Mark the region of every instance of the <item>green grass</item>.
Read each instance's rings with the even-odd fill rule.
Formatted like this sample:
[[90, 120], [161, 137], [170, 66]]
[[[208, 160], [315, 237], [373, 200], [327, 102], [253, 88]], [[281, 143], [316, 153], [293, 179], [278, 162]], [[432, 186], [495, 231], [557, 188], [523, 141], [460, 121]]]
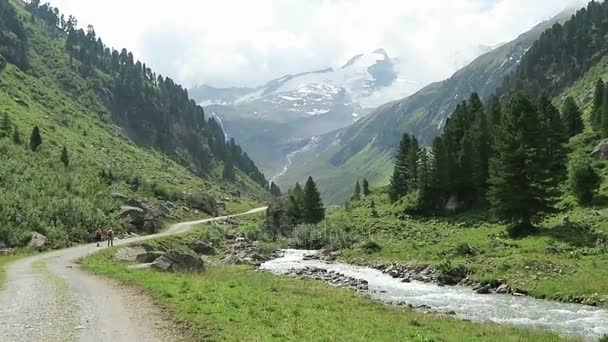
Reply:
[[271, 340], [358, 341], [399, 341], [559, 341], [559, 337], [547, 332], [527, 330], [487, 323], [479, 324], [462, 321], [443, 316], [418, 313], [412, 310], [387, 306], [358, 295], [350, 290], [334, 288], [320, 282], [277, 276], [267, 273], [257, 272], [247, 267], [214, 266], [201, 274], [176, 274], [162, 273], [149, 270], [130, 270], [124, 265], [112, 261], [113, 250], [107, 250], [84, 260], [83, 266], [93, 272], [145, 288], [156, 299], [174, 313], [175, 319], [187, 324], [193, 340], [265, 341]]

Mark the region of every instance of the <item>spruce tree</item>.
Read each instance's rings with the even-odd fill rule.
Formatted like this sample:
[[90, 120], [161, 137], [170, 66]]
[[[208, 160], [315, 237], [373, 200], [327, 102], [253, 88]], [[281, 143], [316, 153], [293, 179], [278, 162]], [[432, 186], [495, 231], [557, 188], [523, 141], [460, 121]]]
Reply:
[[291, 195], [301, 208], [303, 207], [304, 199], [304, 191], [299, 183], [300, 182], [296, 182], [294, 188], [289, 191], [289, 195], [290, 197]]
[[410, 192], [418, 188], [418, 163], [421, 151], [418, 141], [413, 135], [410, 140], [410, 146], [408, 155], [407, 160], [407, 172], [406, 176], [407, 182], [407, 187]]
[[546, 141], [543, 147], [546, 158], [546, 171], [551, 173], [554, 177], [556, 182], [560, 182], [565, 178], [566, 172], [566, 166], [567, 152], [566, 148], [569, 138], [564, 122], [558, 110], [547, 97], [543, 96], [538, 99], [537, 106], [541, 122], [543, 125], [543, 131], [545, 134]]
[[379, 215], [376, 208], [375, 202], [372, 198], [370, 205], [371, 211], [371, 216], [378, 219]]
[[493, 128], [500, 124], [501, 117], [501, 113], [502, 111], [499, 97], [497, 95], [493, 95], [490, 99], [488, 107], [489, 121], [490, 126]]
[[469, 102], [469, 107], [475, 117], [475, 122], [472, 128], [473, 149], [472, 164], [472, 184], [475, 190], [476, 201], [484, 200], [487, 189], [487, 185], [489, 169], [489, 161], [491, 150], [491, 137], [488, 125], [487, 115], [481, 101], [476, 93], [473, 93]]
[[591, 116], [591, 121], [592, 127], [595, 132], [601, 132], [602, 122], [602, 113], [603, 107], [604, 91], [605, 85], [602, 79], [600, 79], [596, 82], [593, 101], [592, 113]]
[[608, 136], [608, 87], [604, 87], [604, 95], [602, 100], [602, 104], [600, 116], [600, 134], [601, 134], [603, 138]]
[[394, 202], [398, 200], [408, 192], [408, 158], [410, 151], [411, 138], [406, 132], [401, 139], [398, 151], [395, 157], [394, 171], [390, 181], [389, 198]]
[[567, 97], [565, 100], [562, 111], [562, 116], [568, 137], [572, 137], [582, 132], [584, 128], [581, 111], [572, 97]]
[[282, 196], [281, 190], [280, 189], [278, 185], [277, 185], [273, 182], [271, 182], [270, 188], [270, 192], [272, 196], [278, 197]]
[[325, 209], [322, 202], [320, 194], [312, 177], [309, 177], [305, 185], [304, 190], [303, 210], [303, 214], [305, 222], [313, 224], [321, 222], [325, 217]]
[[233, 163], [231, 158], [227, 158], [227, 159], [224, 163], [223, 173], [222, 175], [224, 180], [230, 181], [234, 181], [235, 179], [235, 172]]
[[365, 178], [363, 181], [363, 195], [365, 196], [369, 196], [371, 193], [369, 187], [369, 183], [367, 179]]
[[12, 134], [12, 129], [10, 119], [8, 113], [5, 112], [0, 123], [0, 138], [10, 137], [11, 132]]
[[536, 107], [525, 94], [520, 92], [515, 94], [510, 101], [497, 131], [495, 151], [490, 163], [490, 183], [489, 198], [495, 212], [501, 219], [510, 221], [512, 225], [509, 230], [510, 235], [523, 235], [529, 233], [533, 228], [533, 224], [546, 213], [550, 212], [555, 201], [550, 188], [554, 186], [555, 177], [546, 170], [547, 153], [543, 146], [548, 142], [543, 130], [544, 126]]
[[67, 148], [64, 146], [61, 153], [60, 159], [66, 168], [69, 166], [69, 156]]
[[35, 152], [42, 143], [42, 140], [38, 126], [34, 126], [30, 138], [30, 146], [31, 150]]
[[13, 133], [13, 142], [17, 145], [21, 145], [22, 143], [21, 136], [19, 131], [17, 127], [15, 126]]
[[361, 197], [361, 189], [359, 181], [357, 181], [355, 187], [353, 195], [351, 198], [352, 201], [359, 201]]

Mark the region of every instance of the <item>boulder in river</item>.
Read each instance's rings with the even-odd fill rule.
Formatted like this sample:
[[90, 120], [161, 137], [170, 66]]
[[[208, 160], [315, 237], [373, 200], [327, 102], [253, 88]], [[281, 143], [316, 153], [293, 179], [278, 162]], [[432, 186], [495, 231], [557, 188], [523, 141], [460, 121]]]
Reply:
[[205, 270], [205, 264], [203, 259], [196, 255], [191, 253], [183, 252], [174, 250], [170, 250], [161, 256], [152, 263], [151, 267], [157, 270], [175, 272], [200, 272]]
[[489, 294], [491, 290], [491, 286], [492, 285], [488, 284], [481, 287], [475, 291], [478, 294]]

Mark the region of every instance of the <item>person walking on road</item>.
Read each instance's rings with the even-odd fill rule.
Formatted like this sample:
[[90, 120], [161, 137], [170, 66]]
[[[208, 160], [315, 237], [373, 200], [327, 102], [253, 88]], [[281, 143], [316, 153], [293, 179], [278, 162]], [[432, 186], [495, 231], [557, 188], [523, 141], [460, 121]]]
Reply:
[[108, 243], [108, 247], [113, 247], [113, 240], [114, 236], [113, 235], [114, 233], [112, 227], [110, 227], [110, 228], [107, 232]]
[[100, 243], [102, 239], [102, 232], [101, 228], [97, 228], [96, 232], [95, 233], [95, 238], [98, 248], [100, 245]]

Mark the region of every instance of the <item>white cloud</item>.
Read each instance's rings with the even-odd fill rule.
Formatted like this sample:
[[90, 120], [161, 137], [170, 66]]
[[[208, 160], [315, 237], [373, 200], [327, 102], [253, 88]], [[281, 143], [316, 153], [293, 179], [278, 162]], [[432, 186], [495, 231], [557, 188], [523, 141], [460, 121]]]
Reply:
[[438, 1], [402, 0], [177, 0], [170, 1], [116, 0], [51, 0], [63, 13], [76, 15], [82, 26], [93, 23], [97, 32], [107, 44], [117, 47], [126, 47], [156, 70], [188, 86], [200, 83], [222, 86], [256, 85], [283, 75], [341, 65], [353, 55], [383, 47], [393, 56], [399, 56], [404, 64], [402, 69], [410, 79], [425, 83], [447, 77], [455, 70], [454, 60], [465, 59], [481, 44], [492, 46], [512, 39], [541, 21], [550, 18], [572, 3], [583, 5], [585, 0], [460, 0]]

